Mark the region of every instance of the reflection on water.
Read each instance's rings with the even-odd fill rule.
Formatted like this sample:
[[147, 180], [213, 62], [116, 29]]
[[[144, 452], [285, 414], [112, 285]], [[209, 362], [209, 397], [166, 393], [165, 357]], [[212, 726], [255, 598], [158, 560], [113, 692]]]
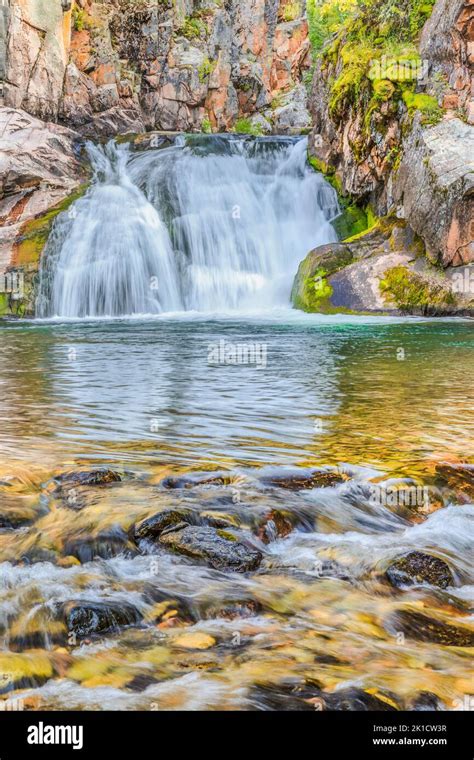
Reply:
[[[460, 492], [439, 488], [434, 479], [435, 463], [470, 460], [474, 435], [474, 422], [469, 393], [474, 361], [472, 326], [467, 322], [295, 317], [289, 313], [274, 320], [159, 320], [144, 322], [3, 324], [0, 328], [0, 517], [10, 521], [0, 525], [0, 673], [16, 673], [0, 692], [20, 695], [31, 708], [140, 709], [247, 708], [260, 703], [254, 685], [310, 677], [327, 692], [356, 685], [392, 704], [407, 705], [422, 692], [429, 692], [451, 710], [472, 690], [468, 678], [469, 649], [400, 638], [388, 622], [402, 609], [429, 614], [448, 624], [467, 627], [474, 588], [471, 543], [474, 508]], [[258, 544], [265, 558], [258, 572], [238, 575], [212, 569], [161, 549], [147, 556], [136, 553], [128, 538], [134, 523], [159, 511], [182, 507], [236, 517], [248, 540]], [[76, 600], [135, 605], [143, 624], [82, 641], [68, 640], [57, 610]], [[450, 565], [454, 584], [443, 590], [422, 585], [396, 591], [382, 577], [393, 558], [412, 550], [434, 553]], [[62, 471], [104, 464], [122, 473], [122, 481], [105, 488], [79, 488], [73, 508], [54, 492], [50, 479]], [[289, 467], [314, 467], [337, 466], [345, 479], [333, 487], [296, 491], [263, 486], [262, 476]], [[430, 503], [414, 509], [370, 502], [369, 485], [389, 478], [430, 484]], [[268, 366], [208, 364], [209, 345], [221, 341], [265, 345]], [[264, 546], [255, 536], [256, 526], [269, 509], [281, 509], [297, 516], [304, 528]], [[188, 471], [227, 470], [231, 483], [177, 490], [163, 488], [162, 478]], [[174, 600], [179, 615], [164, 616], [163, 598]], [[249, 613], [235, 617], [221, 611], [237, 604]]]
[[[2, 329], [0, 380], [2, 394], [1, 441], [3, 456], [14, 460], [34, 457], [38, 451], [55, 463], [83, 457], [108, 462], [122, 460], [139, 464], [165, 461], [183, 465], [221, 462], [228, 458], [235, 462], [290, 464], [349, 462], [393, 468], [410, 466], [424, 460], [467, 455], [471, 449], [474, 425], [467, 392], [474, 365], [472, 326], [461, 322], [320, 323], [310, 320], [297, 324], [278, 324], [198, 322], [96, 323], [68, 325], [9, 325]], [[208, 365], [208, 345], [223, 339], [236, 343], [259, 342], [267, 347], [267, 367], [258, 371], [254, 365]]]

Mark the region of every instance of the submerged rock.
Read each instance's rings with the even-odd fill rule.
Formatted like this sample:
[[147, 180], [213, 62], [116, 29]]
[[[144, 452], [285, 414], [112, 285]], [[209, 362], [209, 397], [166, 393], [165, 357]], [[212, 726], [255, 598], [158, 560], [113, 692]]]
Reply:
[[319, 684], [310, 680], [296, 683], [292, 682], [280, 684], [261, 684], [254, 687], [251, 692], [250, 697], [253, 709], [262, 710], [307, 711], [394, 711], [400, 709], [393, 696], [388, 697], [376, 696], [356, 687], [352, 687], [331, 693], [322, 691]]
[[169, 530], [160, 535], [160, 543], [179, 553], [192, 558], [202, 560], [215, 569], [227, 569], [239, 572], [254, 570], [260, 565], [263, 556], [259, 551], [250, 548], [236, 538], [233, 534], [209, 527], [186, 526], [179, 529]]
[[215, 604], [211, 607], [207, 607], [203, 615], [205, 619], [223, 618], [229, 620], [252, 617], [259, 614], [262, 610], [262, 606], [258, 601], [251, 599], [245, 599], [243, 600], [236, 600], [225, 602], [221, 604]]
[[425, 691], [423, 691], [413, 697], [408, 704], [407, 710], [418, 711], [443, 711], [445, 708], [443, 704], [435, 694]]
[[102, 533], [96, 536], [84, 538], [81, 537], [73, 538], [67, 541], [64, 547], [64, 555], [75, 557], [82, 563], [90, 562], [97, 558], [107, 559], [122, 554], [129, 556], [133, 556], [137, 551], [135, 547], [129, 540], [127, 535], [122, 528], [119, 527]]
[[64, 485], [71, 486], [95, 486], [108, 484], [114, 482], [121, 482], [121, 477], [115, 472], [108, 469], [98, 469], [89, 471], [69, 472], [61, 474], [54, 479], [62, 486]]
[[386, 571], [386, 577], [393, 586], [398, 587], [409, 585], [425, 583], [443, 588], [454, 585], [454, 579], [450, 569], [446, 562], [436, 557], [417, 551], [413, 551], [406, 555], [397, 559], [390, 565]]
[[474, 499], [474, 465], [464, 464], [456, 464], [443, 463], [436, 465], [435, 469], [436, 475], [440, 481], [463, 496], [468, 500]]
[[282, 474], [277, 474], [263, 477], [262, 482], [266, 485], [273, 486], [289, 490], [307, 490], [316, 488], [337, 486], [347, 479], [341, 474], [333, 471], [316, 470], [311, 472]]
[[209, 474], [194, 475], [175, 477], [168, 477], [163, 479], [161, 484], [164, 488], [171, 489], [187, 489], [199, 486], [228, 486], [232, 481], [232, 477], [227, 474]]
[[173, 618], [181, 622], [192, 623], [196, 622], [199, 618], [192, 600], [182, 595], [167, 591], [157, 588], [151, 584], [147, 584], [144, 590], [144, 599], [153, 604], [152, 608], [146, 613], [146, 621], [156, 624], [165, 622]]
[[130, 603], [119, 601], [109, 601], [105, 602], [95, 601], [84, 601], [68, 602], [64, 608], [64, 615], [68, 631], [79, 638], [83, 638], [93, 634], [118, 631], [121, 626], [135, 625], [141, 621], [142, 617], [140, 612]]
[[438, 644], [446, 646], [451, 646], [470, 647], [474, 646], [474, 631], [467, 628], [459, 627], [433, 619], [421, 613], [408, 610], [400, 610], [393, 614], [387, 621], [387, 629], [395, 633], [402, 633], [409, 638], [419, 641]]

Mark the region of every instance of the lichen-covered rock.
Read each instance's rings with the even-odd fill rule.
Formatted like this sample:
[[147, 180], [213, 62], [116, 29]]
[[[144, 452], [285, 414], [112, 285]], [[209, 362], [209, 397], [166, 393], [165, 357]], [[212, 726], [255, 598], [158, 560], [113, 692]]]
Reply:
[[169, 530], [161, 534], [159, 540], [162, 545], [186, 556], [203, 561], [215, 569], [245, 572], [257, 569], [262, 559], [262, 554], [258, 551], [249, 547], [233, 535], [225, 531], [209, 527], [187, 526], [179, 529]]
[[71, 28], [71, 10], [64, 12], [61, 2], [38, 2], [38, 0], [23, 0], [12, 3], [9, 21], [4, 91], [5, 103], [16, 109], [23, 109], [43, 119], [56, 120], [58, 116], [65, 70], [69, 52], [69, 40]]
[[[474, 261], [472, 222], [474, 210], [473, 169], [474, 109], [471, 59], [473, 8], [471, 0], [437, 0], [430, 20], [431, 4], [410, 4], [410, 22], [397, 31], [397, 37], [414, 51], [422, 29], [420, 52], [398, 57], [390, 48], [390, 29], [400, 24], [389, 3], [367, 3], [356, 11], [323, 50], [316, 63], [310, 105], [314, 125], [309, 144], [310, 154], [343, 194], [364, 204], [369, 202], [377, 215], [395, 214], [406, 221], [423, 240], [431, 260], [454, 266]], [[456, 117], [463, 110], [468, 123]]]
[[397, 587], [409, 585], [425, 583], [443, 588], [454, 584], [454, 579], [450, 569], [447, 563], [440, 559], [431, 555], [418, 551], [414, 551], [396, 560], [386, 569], [386, 576], [390, 583]]
[[307, 105], [307, 95], [304, 85], [300, 84], [281, 97], [277, 106], [271, 115], [276, 133], [288, 135], [300, 134], [311, 127], [311, 117]]
[[439, 83], [443, 82], [442, 102], [447, 109], [464, 113], [469, 124], [474, 124], [474, 95], [472, 89], [472, 66], [473, 60], [472, 47], [473, 39], [474, 5], [471, 0], [438, 0], [434, 6], [433, 11], [422, 31], [420, 43], [420, 56], [430, 61], [430, 74], [427, 84], [427, 91], [434, 95], [438, 95]]
[[429, 617], [421, 613], [409, 610], [399, 610], [388, 619], [386, 626], [389, 631], [395, 634], [403, 633], [408, 638], [423, 642], [439, 644], [445, 646], [474, 647], [474, 631], [468, 628], [455, 626]]

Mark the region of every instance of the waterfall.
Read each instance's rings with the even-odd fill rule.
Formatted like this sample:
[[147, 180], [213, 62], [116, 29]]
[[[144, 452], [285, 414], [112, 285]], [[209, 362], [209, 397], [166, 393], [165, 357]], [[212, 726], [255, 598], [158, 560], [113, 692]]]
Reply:
[[307, 139], [191, 135], [178, 137], [170, 147], [131, 151], [128, 145], [87, 146], [94, 177], [88, 192], [57, 218], [42, 258], [36, 316], [73, 318], [149, 314], [194, 310], [208, 312], [259, 309], [288, 306], [292, 282], [299, 263], [313, 247], [337, 239], [329, 220], [339, 212], [335, 191], [309, 166], [306, 159]]

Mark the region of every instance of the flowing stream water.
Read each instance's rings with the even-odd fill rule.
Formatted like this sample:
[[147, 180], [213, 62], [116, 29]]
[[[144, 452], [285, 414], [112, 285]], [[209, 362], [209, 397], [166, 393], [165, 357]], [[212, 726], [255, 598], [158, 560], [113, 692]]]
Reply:
[[[469, 389], [474, 369], [474, 338], [469, 321], [309, 315], [288, 309], [289, 288], [299, 262], [311, 247], [334, 237], [328, 221], [338, 211], [333, 191], [305, 164], [305, 141], [195, 138], [157, 150], [131, 151], [126, 147], [90, 148], [96, 180], [89, 192], [56, 221], [44, 259], [38, 313], [47, 319], [0, 323], [0, 699], [31, 709], [213, 709], [316, 708], [338, 703], [341, 709], [365, 709], [374, 698], [378, 706], [462, 709], [472, 692], [469, 648], [439, 639], [434, 641], [404, 616], [418, 614], [460, 631], [472, 630], [474, 575], [472, 567], [473, 471], [449, 467], [472, 459], [474, 428]], [[136, 545], [134, 528], [142, 520], [170, 508], [220, 526], [263, 555], [255, 571], [236, 573], [172, 551], [160, 544]], [[453, 575], [444, 589], [425, 582], [396, 589], [384, 574], [393, 560], [416, 549], [446, 561]], [[62, 474], [100, 469], [110, 469], [121, 479], [104, 485], [63, 485]], [[67, 616], [70, 608], [87, 610], [89, 623], [106, 618], [110, 627], [78, 635]], [[255, 361], [238, 362], [228, 347], [253, 346]], [[413, 501], [385, 498], [390, 488], [416, 494]], [[316, 471], [324, 479], [312, 487], [297, 486], [300, 479]], [[276, 509], [294, 528], [278, 533]]]

